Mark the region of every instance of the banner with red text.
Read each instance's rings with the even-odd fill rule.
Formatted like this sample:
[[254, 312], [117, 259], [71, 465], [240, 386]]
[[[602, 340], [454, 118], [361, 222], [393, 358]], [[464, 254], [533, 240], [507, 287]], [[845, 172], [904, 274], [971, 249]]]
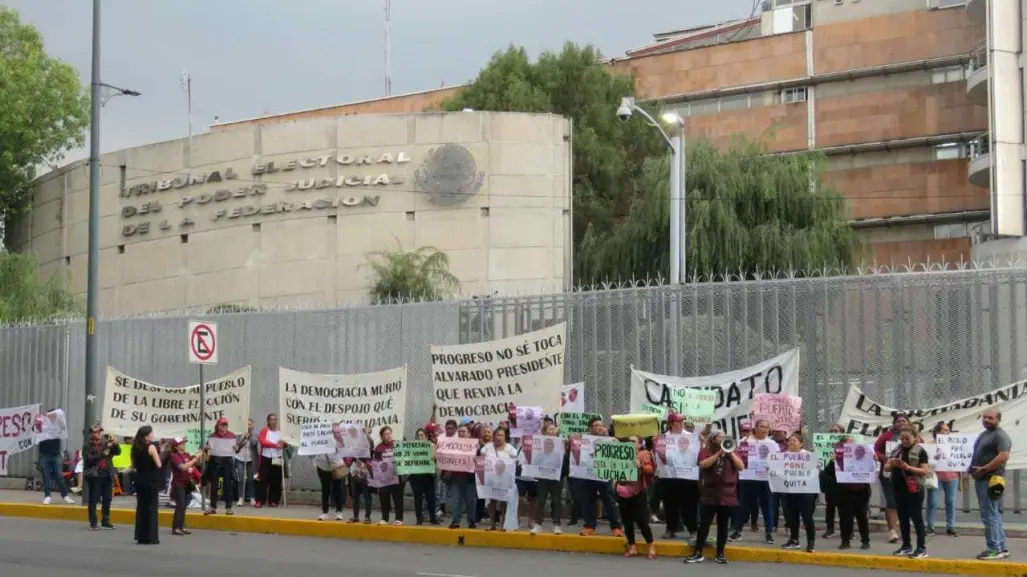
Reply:
[[34, 434], [36, 434], [36, 419], [40, 411], [40, 404], [0, 409], [0, 476], [6, 476], [9, 459], [14, 455], [32, 448], [34, 444]]

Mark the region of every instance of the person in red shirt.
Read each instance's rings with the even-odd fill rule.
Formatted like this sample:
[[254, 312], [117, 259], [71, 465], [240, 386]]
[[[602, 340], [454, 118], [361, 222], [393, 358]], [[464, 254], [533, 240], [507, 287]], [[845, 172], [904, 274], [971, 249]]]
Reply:
[[727, 563], [724, 551], [728, 538], [729, 529], [738, 505], [737, 489], [739, 472], [744, 470], [745, 466], [741, 459], [734, 453], [725, 453], [720, 446], [725, 436], [722, 431], [711, 432], [705, 447], [699, 452], [698, 461], [700, 472], [700, 493], [701, 515], [695, 547], [692, 555], [684, 559], [685, 564], [700, 563], [705, 560], [703, 554], [711, 525], [716, 518], [717, 526], [716, 553], [715, 562], [722, 565]]
[[[885, 473], [882, 466], [879, 478], [886, 505], [886, 516], [889, 534], [888, 543], [897, 543], [899, 539], [897, 530], [898, 517], [895, 496], [889, 474]], [[909, 425], [909, 418], [903, 414], [893, 416], [893, 426], [879, 435], [874, 444], [875, 459], [880, 463], [884, 463], [887, 459], [886, 447], [889, 442], [898, 442], [898, 430]]]
[[186, 439], [180, 437], [173, 440], [172, 452], [169, 459], [171, 464], [171, 488], [172, 492], [171, 497], [175, 504], [175, 509], [172, 522], [172, 534], [178, 536], [191, 534], [184, 527], [187, 508], [192, 499], [192, 494], [194, 490], [197, 470], [195, 467], [202, 456], [190, 456], [186, 451]]

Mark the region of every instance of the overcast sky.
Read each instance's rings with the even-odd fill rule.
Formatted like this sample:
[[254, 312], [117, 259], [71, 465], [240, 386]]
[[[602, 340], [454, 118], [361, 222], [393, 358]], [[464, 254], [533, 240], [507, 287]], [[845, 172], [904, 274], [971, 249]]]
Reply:
[[[215, 117], [229, 121], [384, 96], [384, 0], [103, 0], [103, 82], [142, 92], [141, 98], [115, 98], [103, 109], [102, 144], [103, 152], [188, 136], [187, 101], [180, 84], [182, 71], [188, 69], [193, 79], [193, 131], [202, 133]], [[526, 47], [532, 54], [560, 48], [566, 40], [597, 45], [608, 57], [650, 43], [652, 33], [748, 16], [754, 0], [722, 0], [711, 2], [601, 0], [392, 0], [392, 57], [393, 95], [471, 81], [492, 53], [512, 43]], [[49, 53], [76, 66], [84, 83], [89, 82], [91, 57], [91, 2], [87, 0], [3, 0], [5, 4], [21, 12], [22, 19], [41, 29]], [[69, 156], [72, 160], [87, 155], [80, 149]]]

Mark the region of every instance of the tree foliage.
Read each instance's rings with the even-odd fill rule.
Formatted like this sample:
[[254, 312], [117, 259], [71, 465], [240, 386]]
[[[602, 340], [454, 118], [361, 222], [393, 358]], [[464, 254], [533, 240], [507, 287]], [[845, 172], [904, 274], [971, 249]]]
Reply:
[[441, 300], [452, 297], [458, 292], [459, 280], [449, 271], [449, 260], [446, 254], [431, 247], [423, 247], [413, 250], [382, 251], [372, 254], [369, 263], [374, 277], [369, 291], [372, 298], [379, 302], [386, 302], [394, 300]]
[[89, 122], [89, 99], [74, 68], [65, 62], [49, 57], [45, 51], [41, 35], [35, 27], [21, 23], [17, 11], [0, 6], [0, 215], [15, 213], [25, 208], [28, 201], [28, 186], [38, 165], [61, 160], [63, 152], [83, 143], [84, 131]]
[[[578, 282], [665, 277], [669, 264], [669, 153], [658, 131], [640, 118], [619, 122], [615, 113], [622, 97], [634, 95], [633, 78], [609, 72], [595, 48], [567, 43], [560, 53], [544, 52], [533, 64], [522, 47], [497, 53], [467, 88], [441, 106], [446, 110], [510, 111], [560, 114], [573, 120], [573, 159], [574, 275]], [[742, 273], [759, 270], [844, 266], [850, 262], [855, 246], [851, 229], [843, 223], [844, 207], [841, 196], [821, 184], [823, 161], [820, 155], [768, 156], [758, 142], [738, 139], [724, 152], [706, 142], [689, 142], [688, 167], [688, 272], [705, 274]]]
[[27, 253], [13, 253], [0, 250], [0, 325], [12, 324], [35, 321], [76, 314], [80, 310], [74, 298], [66, 289], [65, 279], [59, 275], [55, 275], [45, 282], [39, 283], [37, 276], [37, 261], [34, 255]]

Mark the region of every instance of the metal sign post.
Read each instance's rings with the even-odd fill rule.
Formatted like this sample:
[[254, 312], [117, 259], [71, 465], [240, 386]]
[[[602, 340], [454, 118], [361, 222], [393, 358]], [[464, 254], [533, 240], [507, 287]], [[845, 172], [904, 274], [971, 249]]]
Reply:
[[[189, 359], [191, 363], [198, 365], [199, 395], [200, 446], [201, 450], [206, 439], [205, 394], [204, 366], [208, 364], [218, 364], [218, 352], [217, 327], [216, 323], [197, 321], [189, 321]], [[202, 489], [202, 479], [201, 481], [201, 508], [206, 511], [206, 497]], [[212, 498], [216, 503], [216, 494]], [[209, 465], [205, 463], [204, 468]]]

